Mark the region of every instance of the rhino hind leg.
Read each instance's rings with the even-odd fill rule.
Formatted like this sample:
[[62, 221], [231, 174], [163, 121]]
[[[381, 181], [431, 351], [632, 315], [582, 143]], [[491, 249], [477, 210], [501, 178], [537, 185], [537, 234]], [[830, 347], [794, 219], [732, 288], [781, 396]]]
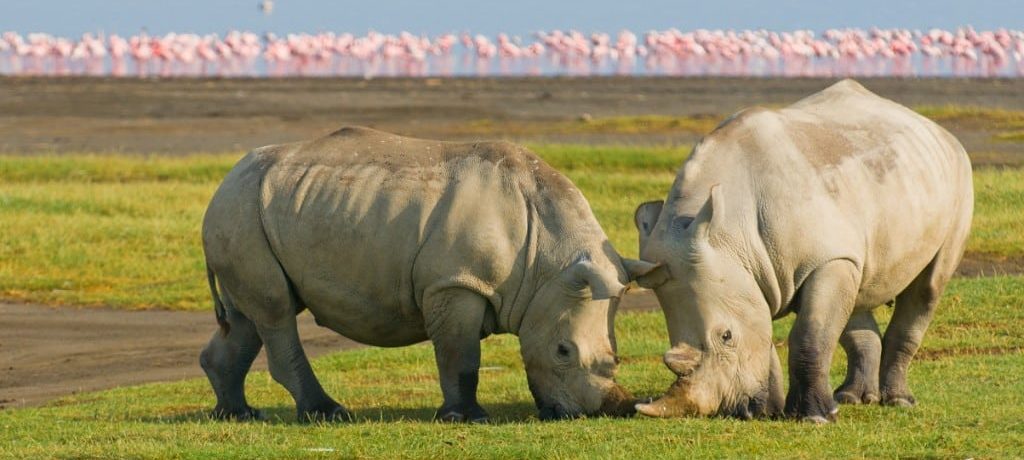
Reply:
[[848, 366], [845, 381], [834, 393], [835, 400], [841, 404], [872, 404], [880, 401], [879, 384], [879, 369], [882, 345], [879, 329], [871, 311], [855, 312], [851, 317], [839, 340], [846, 353], [848, 360]]
[[484, 423], [490, 418], [477, 401], [477, 391], [481, 354], [480, 344], [488, 303], [486, 299], [476, 293], [461, 288], [446, 288], [424, 296], [424, 314], [427, 333], [434, 347], [435, 355], [444, 402], [435, 414], [438, 421]]
[[326, 422], [351, 421], [353, 417], [349, 411], [328, 396], [315, 376], [303, 349], [298, 334], [295, 315], [289, 315], [273, 326], [257, 326], [259, 333], [265, 344], [270, 371], [273, 378], [288, 390], [296, 402], [299, 422]]
[[908, 407], [914, 406], [916, 401], [907, 383], [907, 374], [910, 363], [917, 350], [930, 323], [942, 292], [951, 277], [960, 258], [960, 253], [951, 254], [941, 249], [936, 257], [896, 299], [893, 316], [885, 332], [882, 348], [882, 356], [880, 374], [881, 402], [885, 405]]
[[785, 401], [785, 415], [816, 423], [826, 423], [837, 419], [838, 408], [833, 397], [828, 374], [834, 349], [851, 315], [860, 284], [860, 273], [856, 266], [847, 260], [834, 260], [815, 270], [799, 289], [797, 318], [789, 336], [790, 353], [789, 358], [790, 387]]
[[225, 301], [228, 323], [232, 326], [226, 335], [220, 330], [216, 331], [207, 346], [200, 354], [200, 363], [214, 390], [218, 402], [212, 414], [214, 418], [221, 419], [244, 420], [263, 419], [262, 414], [247, 403], [244, 391], [244, 382], [253, 361], [262, 347], [262, 341], [256, 331], [254, 324], [233, 307], [227, 296], [223, 296]]

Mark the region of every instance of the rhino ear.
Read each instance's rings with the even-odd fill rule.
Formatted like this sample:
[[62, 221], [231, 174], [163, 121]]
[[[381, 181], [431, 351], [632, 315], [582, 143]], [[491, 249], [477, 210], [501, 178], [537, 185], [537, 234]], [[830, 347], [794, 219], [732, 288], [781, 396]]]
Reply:
[[645, 246], [646, 242], [652, 231], [659, 217], [665, 201], [659, 200], [646, 202], [639, 205], [635, 212], [634, 217], [635, 224], [638, 230], [639, 236], [639, 244], [642, 249]]
[[589, 260], [582, 260], [575, 263], [570, 272], [575, 283], [581, 287], [585, 285], [591, 289], [591, 295], [593, 300], [604, 300], [612, 298], [620, 298], [626, 289], [626, 286], [621, 283], [614, 277], [605, 276], [599, 268]]
[[716, 184], [711, 187], [708, 199], [690, 224], [686, 227], [686, 237], [708, 239], [713, 232], [716, 225], [715, 218], [722, 219], [725, 204], [722, 196], [720, 184]]
[[656, 264], [640, 260], [622, 259], [623, 265], [631, 281], [636, 281], [639, 286], [651, 289], [656, 288], [671, 278], [670, 274], [666, 266], [661, 263]]

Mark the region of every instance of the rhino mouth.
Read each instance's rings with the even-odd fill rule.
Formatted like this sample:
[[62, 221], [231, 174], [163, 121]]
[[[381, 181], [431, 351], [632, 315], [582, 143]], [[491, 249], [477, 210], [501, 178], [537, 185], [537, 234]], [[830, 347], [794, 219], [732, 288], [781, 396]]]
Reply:
[[538, 411], [538, 418], [543, 421], [564, 420], [578, 418], [585, 415], [590, 416], [630, 417], [636, 413], [635, 405], [638, 401], [629, 391], [616, 384], [603, 397], [601, 407], [592, 412], [586, 412], [570, 401], [568, 405], [562, 402], [558, 402], [551, 398], [545, 398], [529, 378], [528, 385]]
[[542, 421], [564, 420], [574, 418], [578, 416], [573, 414], [567, 410], [562, 404], [549, 402], [546, 397], [545, 399], [532, 380], [528, 378], [528, 387], [534, 399], [535, 404], [538, 410], [538, 418]]

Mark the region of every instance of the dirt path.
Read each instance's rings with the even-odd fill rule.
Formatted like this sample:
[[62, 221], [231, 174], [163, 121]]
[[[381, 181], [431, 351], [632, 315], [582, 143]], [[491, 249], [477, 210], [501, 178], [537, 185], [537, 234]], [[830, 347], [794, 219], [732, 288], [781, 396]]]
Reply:
[[[0, 304], [0, 408], [34, 405], [65, 395], [147, 382], [184, 379], [203, 375], [198, 363], [198, 354], [217, 327], [211, 312], [130, 311], [101, 308], [57, 308], [38, 305], [14, 304]], [[312, 356], [355, 347], [359, 345], [315, 324], [309, 314], [300, 315], [300, 332], [307, 353]], [[254, 366], [260, 369], [266, 369], [265, 357], [262, 353]]]
[[[101, 308], [76, 308], [0, 303], [0, 409], [36, 405], [65, 395], [149, 382], [175, 380], [203, 376], [198, 361], [198, 354], [217, 327], [211, 312], [130, 311]], [[356, 347], [360, 345], [316, 324], [308, 313], [300, 315], [299, 328], [305, 350], [311, 357]], [[657, 308], [656, 299], [648, 292], [628, 295], [621, 306], [624, 311]], [[261, 353], [254, 365], [255, 369], [266, 369], [265, 354]]]

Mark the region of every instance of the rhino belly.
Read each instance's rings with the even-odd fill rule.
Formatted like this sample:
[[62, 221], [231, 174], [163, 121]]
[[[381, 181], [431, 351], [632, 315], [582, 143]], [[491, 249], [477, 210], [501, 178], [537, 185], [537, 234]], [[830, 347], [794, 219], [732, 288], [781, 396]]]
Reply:
[[364, 344], [385, 347], [394, 347], [411, 345], [427, 339], [422, 317], [412, 317], [401, 314], [401, 306], [378, 304], [368, 299], [357, 301], [346, 299], [332, 302], [312, 304], [306, 306], [313, 315], [318, 325], [328, 328], [348, 338]]

